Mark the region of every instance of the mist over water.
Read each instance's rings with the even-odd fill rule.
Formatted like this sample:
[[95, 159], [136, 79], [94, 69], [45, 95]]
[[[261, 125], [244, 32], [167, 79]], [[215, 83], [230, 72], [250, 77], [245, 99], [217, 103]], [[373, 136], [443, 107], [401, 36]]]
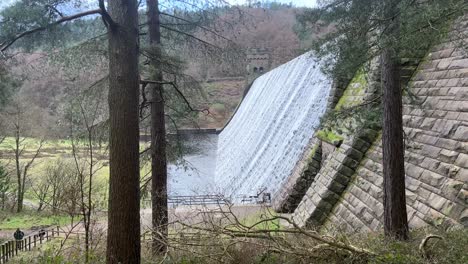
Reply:
[[215, 183], [225, 195], [235, 197], [247, 195], [256, 195], [259, 190], [263, 189], [272, 194], [276, 192], [284, 180], [290, 175], [319, 124], [320, 118], [324, 113], [326, 109], [329, 92], [331, 88], [331, 81], [321, 72], [319, 64], [310, 52], [299, 57], [261, 76], [255, 81], [234, 117], [228, 125], [219, 136], [217, 152]]

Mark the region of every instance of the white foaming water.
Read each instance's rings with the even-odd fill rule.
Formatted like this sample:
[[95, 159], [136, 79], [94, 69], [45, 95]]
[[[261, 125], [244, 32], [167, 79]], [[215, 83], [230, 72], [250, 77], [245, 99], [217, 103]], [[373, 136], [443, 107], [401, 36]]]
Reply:
[[219, 136], [215, 180], [216, 184], [227, 196], [236, 197], [254, 195], [263, 188], [270, 193], [275, 193], [291, 173], [313, 135], [326, 108], [331, 82], [320, 70], [320, 65], [310, 52], [299, 57], [259, 77], [254, 83], [231, 121]]

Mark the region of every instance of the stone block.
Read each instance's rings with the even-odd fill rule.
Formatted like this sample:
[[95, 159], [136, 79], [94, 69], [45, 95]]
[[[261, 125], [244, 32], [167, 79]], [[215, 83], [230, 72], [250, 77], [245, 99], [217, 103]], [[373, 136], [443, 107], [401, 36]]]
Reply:
[[415, 190], [415, 192], [417, 195], [425, 200], [429, 199], [429, 197], [431, 193], [431, 192], [424, 188], [424, 187], [421, 186]]
[[437, 160], [423, 155], [424, 156], [424, 160], [419, 164], [417, 164], [421, 167], [435, 172], [437, 168], [438, 168], [441, 162]]
[[[425, 157], [419, 154], [414, 153], [409, 151], [406, 151], [405, 154], [406, 161], [413, 164], [421, 164], [423, 161]], [[407, 147], [408, 149], [408, 146]]]
[[329, 189], [332, 191], [338, 194], [342, 193], [346, 188], [346, 185], [344, 185], [338, 182], [338, 181], [334, 181], [330, 184]]
[[462, 125], [457, 128], [452, 138], [454, 139], [466, 141], [468, 138], [468, 126], [464, 126]]
[[437, 71], [429, 73], [426, 76], [426, 78], [429, 78], [431, 80], [437, 80], [447, 78], [447, 74], [450, 72], [447, 70], [439, 70], [441, 71]]
[[[435, 146], [448, 150], [451, 150], [458, 151], [460, 144], [460, 142], [455, 140], [443, 138], [438, 138], [437, 142], [436, 142]], [[448, 153], [449, 152], [444, 152], [444, 154], [451, 155], [447, 157], [451, 157], [452, 154]], [[440, 154], [442, 155], [443, 149]]]
[[463, 93], [464, 88], [462, 87], [452, 87], [447, 94], [449, 96], [457, 97], [459, 95]]
[[350, 176], [347, 176], [340, 173], [336, 173], [334, 177], [334, 180], [341, 184], [345, 186], [347, 186], [350, 180]]
[[460, 168], [458, 172], [454, 178], [454, 179], [464, 182], [468, 182], [468, 169]]
[[456, 199], [463, 187], [463, 182], [457, 181], [452, 179], [448, 179], [445, 183], [441, 188], [441, 195], [453, 201], [457, 200]]
[[415, 205], [415, 209], [424, 216], [425, 215], [427, 215], [431, 209], [431, 208], [424, 203], [420, 202], [416, 202]]
[[456, 203], [449, 201], [443, 206], [443, 208], [439, 211], [443, 214], [448, 216], [453, 219], [458, 219], [463, 210], [467, 206], [463, 206], [457, 203]]
[[317, 211], [319, 211], [318, 215], [323, 214], [327, 214], [327, 212], [331, 212], [329, 211], [333, 208], [333, 204], [335, 203], [330, 203], [324, 200], [321, 200], [318, 204], [314, 211], [314, 214]]
[[458, 118], [460, 114], [460, 112], [448, 111], [445, 117], [444, 118], [448, 120], [458, 120]]
[[456, 150], [463, 153], [468, 153], [468, 142], [458, 142], [457, 146], [456, 144], [456, 149], [454, 150]]
[[[411, 191], [414, 192], [419, 188], [420, 184], [420, 182], [415, 179], [411, 177], [405, 177], [406, 188]], [[408, 175], [408, 172], [407, 173]]]
[[448, 81], [446, 85], [448, 87], [454, 87], [459, 86], [459, 85], [461, 78], [450, 78], [452, 79], [448, 79]]
[[[437, 98], [425, 96], [419, 96], [418, 94], [417, 101], [418, 102], [419, 102], [421, 107], [424, 109], [429, 109], [431, 110], [436, 109], [436, 105], [437, 105], [439, 99]], [[412, 102], [407, 102], [410, 103]]]
[[465, 204], [468, 204], [468, 190], [466, 189], [462, 189], [458, 194], [456, 198], [461, 202]]
[[433, 53], [432, 54], [432, 58], [435, 59], [440, 59], [449, 58], [452, 54], [454, 52], [454, 48], [450, 47], [449, 48], [440, 50]]
[[[468, 102], [463, 100], [462, 101], [460, 100], [454, 101], [456, 100], [452, 100], [452, 104], [449, 105], [452, 107], [448, 108], [448, 110], [455, 111], [464, 112], [468, 112]], [[461, 97], [460, 99], [462, 99]]]
[[468, 168], [468, 155], [463, 153], [460, 153], [458, 156], [458, 157], [455, 162], [455, 166], [456, 165], [463, 168]]
[[408, 190], [406, 190], [406, 196], [407, 204], [411, 204], [415, 202], [418, 196], [414, 193]]
[[446, 116], [447, 112], [448, 111], [440, 110], [426, 110], [425, 113], [426, 116], [431, 116], [433, 118], [438, 118], [436, 119], [444, 118]]
[[425, 87], [427, 82], [426, 80], [416, 81], [417, 80], [412, 80], [410, 84], [410, 87], [414, 89], [414, 88], [418, 88]]
[[410, 228], [419, 228], [424, 226], [428, 224], [427, 223], [419, 217], [418, 216], [414, 216], [409, 223]]
[[366, 210], [362, 213], [361, 218], [366, 224], [371, 225], [373, 220], [376, 218]]
[[436, 173], [432, 172], [428, 170], [424, 170], [420, 178], [421, 181], [426, 183], [432, 186], [440, 186], [443, 182], [445, 179], [445, 177]]
[[338, 166], [337, 171], [338, 173], [339, 171], [339, 174], [346, 176], [349, 178], [354, 175], [355, 172], [354, 169], [352, 169], [343, 164], [342, 164]]
[[468, 58], [464, 59], [456, 60], [454, 60], [451, 62], [449, 67], [448, 68], [449, 70], [458, 69], [464, 69], [468, 68]]
[[450, 58], [445, 58], [440, 60], [436, 67], [436, 70], [447, 70], [451, 64], [453, 60], [453, 58], [452, 58], [448, 57]]
[[434, 171], [435, 172], [441, 175], [443, 175], [447, 177], [449, 177], [454, 166], [452, 164], [441, 162]]
[[353, 148], [363, 153], [367, 151], [371, 145], [371, 143], [363, 140], [359, 138], [355, 138], [353, 144]]
[[375, 139], [376, 139], [379, 134], [379, 132], [371, 129], [366, 129], [364, 130], [359, 132], [358, 137], [360, 139], [370, 143], [373, 143]]
[[433, 98], [433, 100], [429, 101], [431, 102], [422, 106], [433, 109], [447, 110], [446, 107], [446, 106], [449, 102], [446, 100], [441, 100], [438, 98]]
[[457, 166], [453, 165], [452, 164], [449, 168], [448, 174], [447, 176], [451, 178], [453, 178], [457, 175], [461, 168]]
[[448, 150], [447, 149], [443, 149], [440, 151], [440, 155], [439, 159], [445, 162], [452, 163], [458, 157], [459, 153], [460, 152]]
[[468, 208], [466, 209], [462, 212], [460, 216], [459, 221], [465, 228], [468, 228]]
[[463, 112], [465, 113], [459, 113], [457, 120], [464, 121], [468, 122], [468, 112]]
[[415, 122], [411, 125], [414, 127], [424, 129], [431, 129], [434, 125], [438, 119], [432, 118], [425, 118], [423, 119], [419, 119], [423, 121], [421, 122]]
[[406, 174], [414, 178], [419, 178], [422, 173], [423, 173], [424, 169], [418, 166], [414, 165], [410, 163], [406, 163], [405, 165], [406, 169], [405, 167]]
[[370, 225], [371, 230], [375, 231], [379, 231], [377, 230], [381, 229], [382, 224], [376, 219], [374, 219]]
[[371, 183], [365, 180], [361, 179], [358, 178], [356, 182], [355, 183], [356, 187], [357, 186], [363, 191], [367, 193], [368, 193], [371, 187]]
[[423, 145], [421, 151], [422, 154], [429, 157], [436, 158], [438, 157], [442, 149], [440, 148], [428, 145]]
[[449, 137], [449, 135], [453, 134], [460, 124], [460, 121], [455, 120], [439, 119], [435, 122], [433, 129], [431, 130], [436, 131], [440, 133], [440, 136], [445, 137]]
[[461, 68], [463, 69], [458, 69], [447, 71], [444, 77], [447, 78], [464, 78], [468, 77], [468, 68]]
[[[370, 185], [370, 190], [369, 188], [368, 194], [371, 196], [375, 199], [379, 201], [383, 199], [383, 195], [382, 186], [381, 184], [377, 186], [373, 185]], [[382, 177], [379, 178], [383, 179]]]

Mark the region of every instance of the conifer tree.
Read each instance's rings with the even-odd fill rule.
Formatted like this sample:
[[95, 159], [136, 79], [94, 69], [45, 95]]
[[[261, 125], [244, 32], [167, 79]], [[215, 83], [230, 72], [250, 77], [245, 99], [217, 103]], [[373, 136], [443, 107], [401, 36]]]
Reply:
[[331, 0], [323, 1], [320, 8], [309, 10], [299, 16], [300, 24], [303, 31], [314, 27], [331, 26], [333, 30], [313, 43], [316, 54], [325, 61], [324, 70], [341, 85], [346, 85], [359, 69], [363, 69], [366, 63], [377, 57], [381, 58], [382, 93], [378, 95], [381, 99], [372, 101], [375, 108], [383, 108], [381, 120], [383, 129], [382, 144], [383, 150], [384, 198], [384, 229], [386, 236], [398, 239], [406, 239], [408, 235], [408, 228], [405, 193], [404, 149], [402, 117], [402, 90], [408, 88], [401, 86], [400, 59], [405, 58], [419, 58], [446, 33], [450, 21], [466, 12], [466, 3], [462, 0], [435, 0], [425, 1], [403, 0], [384, 0], [380, 1], [364, 0]]

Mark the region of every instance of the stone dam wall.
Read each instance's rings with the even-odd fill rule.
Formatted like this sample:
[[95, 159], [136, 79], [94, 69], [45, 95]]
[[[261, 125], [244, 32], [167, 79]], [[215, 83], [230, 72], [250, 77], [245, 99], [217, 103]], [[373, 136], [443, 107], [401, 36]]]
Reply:
[[[422, 58], [414, 59], [403, 69], [406, 75], [403, 84], [408, 86], [404, 100], [403, 117], [406, 149], [405, 156], [406, 186], [408, 219], [411, 227], [418, 227], [426, 225], [454, 224], [468, 226], [468, 15], [454, 23], [453, 28], [444, 42], [434, 47]], [[373, 127], [368, 127], [355, 133], [347, 133], [346, 129], [333, 136], [316, 134], [303, 156], [286, 182], [273, 197], [272, 204], [276, 211], [291, 214], [291, 218], [301, 226], [319, 226], [325, 230], [338, 229], [352, 232], [378, 230], [383, 227], [383, 192], [381, 130]], [[330, 97], [329, 109], [355, 105], [371, 101], [380, 94], [379, 61], [374, 59], [366, 73], [359, 72], [345, 89], [334, 88]], [[353, 124], [349, 119], [342, 122]]]

